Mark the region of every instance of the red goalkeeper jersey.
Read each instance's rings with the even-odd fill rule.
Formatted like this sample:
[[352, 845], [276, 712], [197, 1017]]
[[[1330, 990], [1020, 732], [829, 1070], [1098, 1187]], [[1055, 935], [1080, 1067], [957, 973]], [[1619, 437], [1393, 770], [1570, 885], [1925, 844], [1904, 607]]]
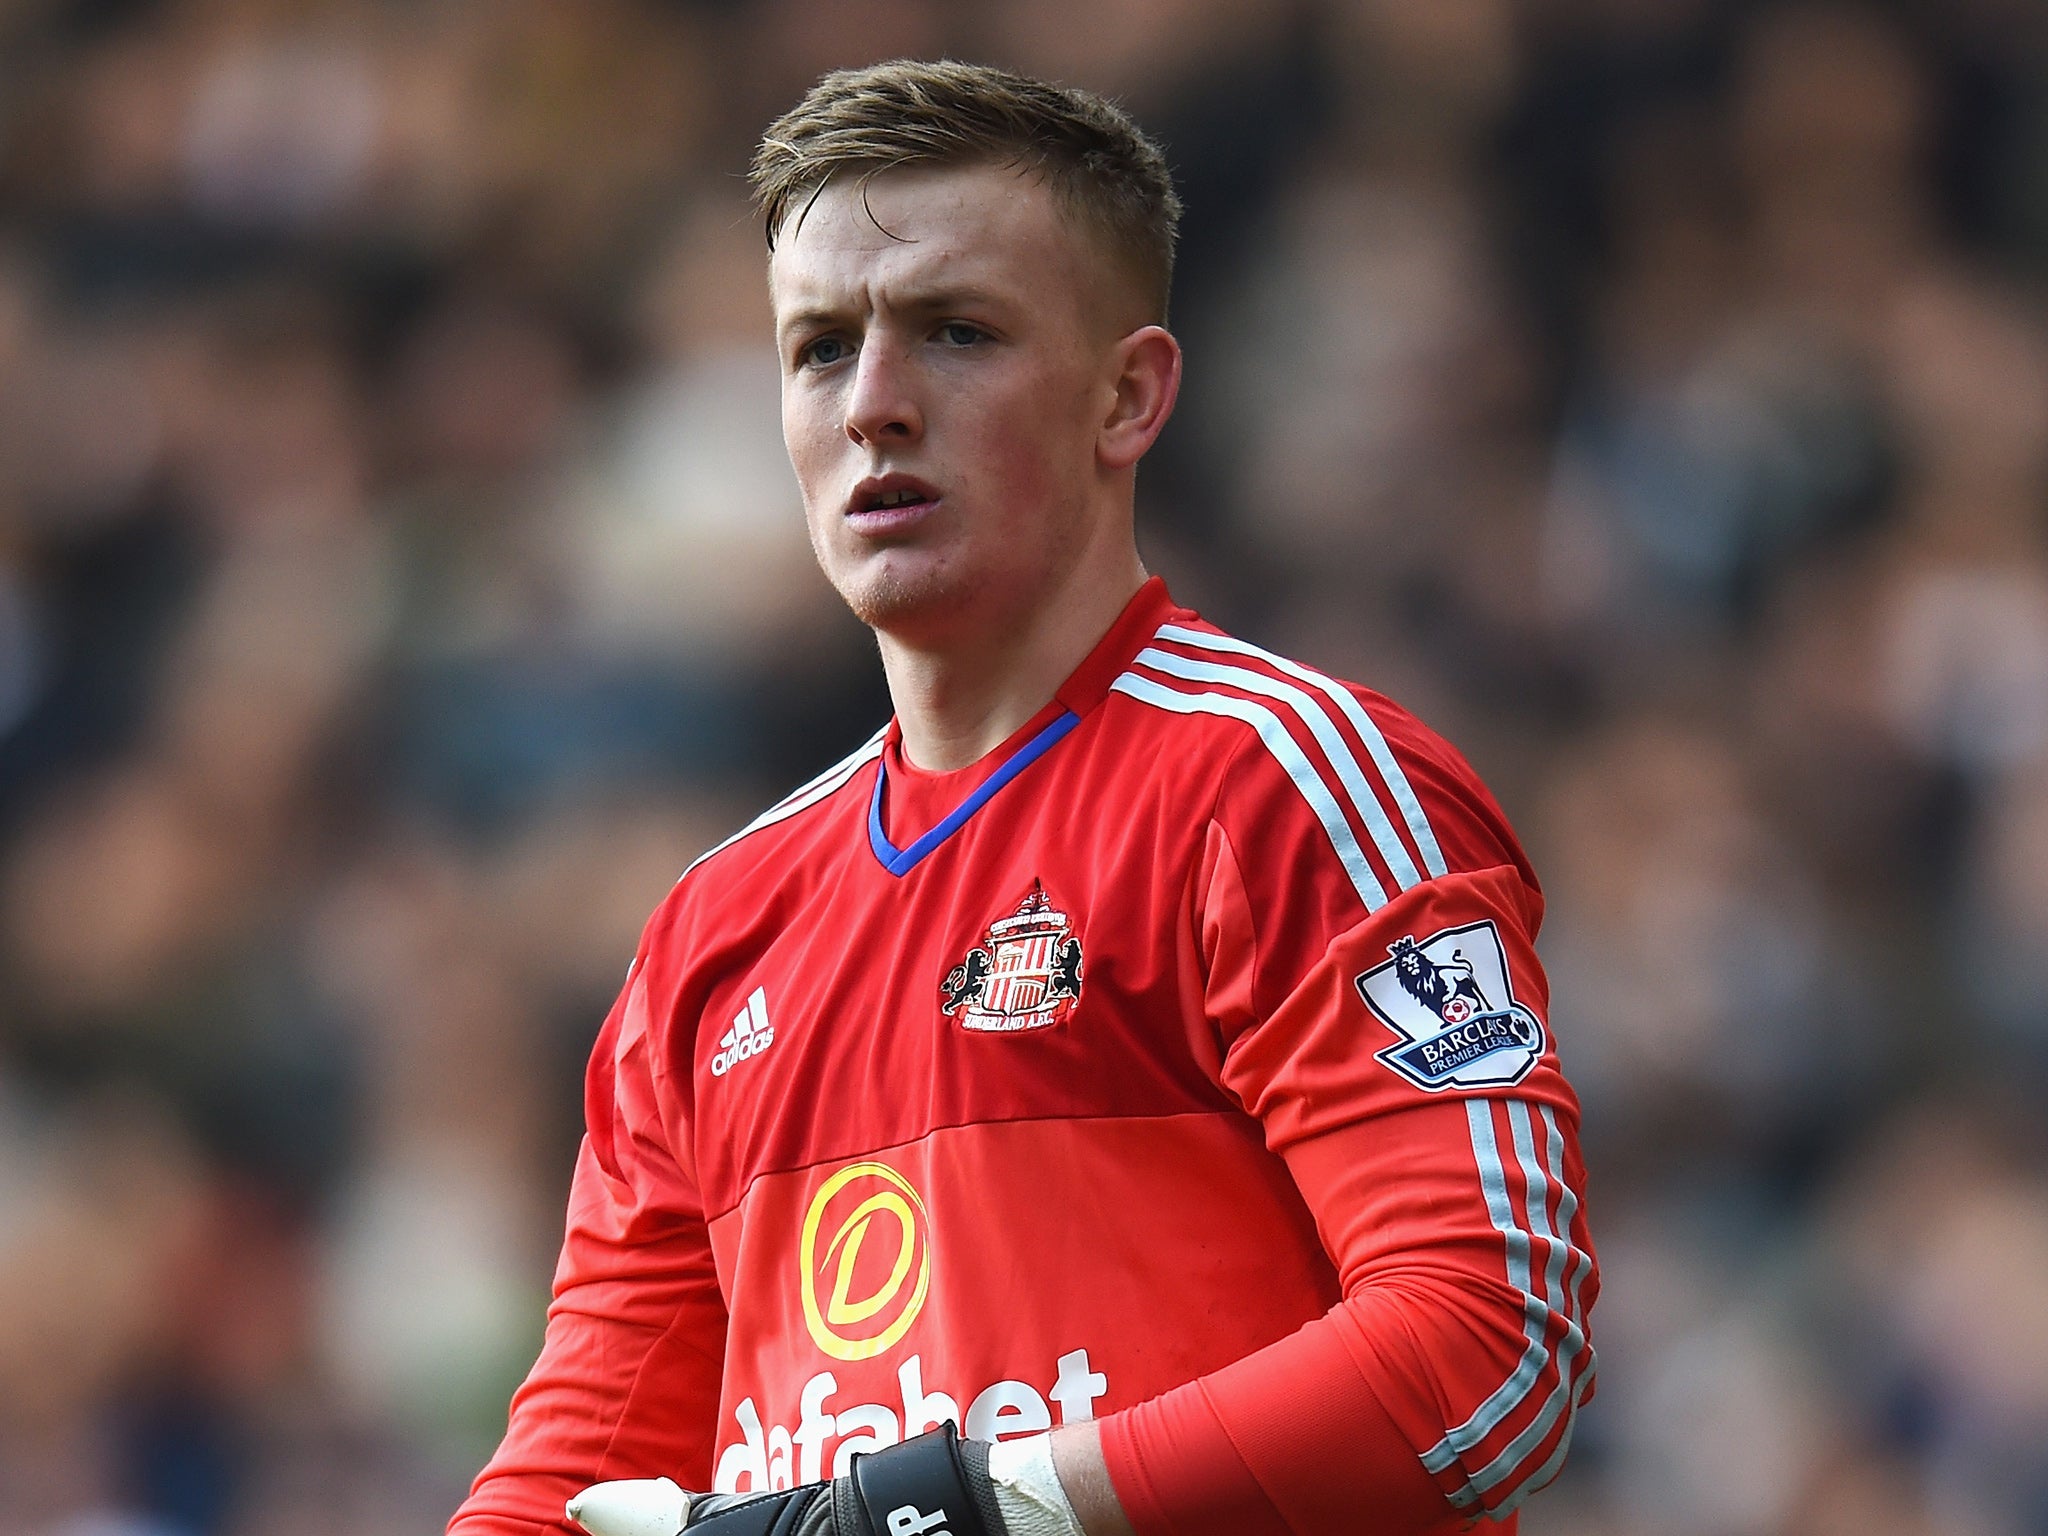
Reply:
[[652, 919], [588, 1071], [587, 1124], [542, 1355], [514, 1400], [508, 1435], [451, 1528], [462, 1536], [561, 1529], [564, 1498], [597, 1479], [662, 1475], [723, 1490], [779, 1488], [845, 1471], [848, 1458], [951, 1419], [984, 1439], [1099, 1418], [1113, 1482], [1140, 1533], [1453, 1529], [1481, 1511], [1502, 1517], [1557, 1471], [1593, 1372], [1584, 1319], [1599, 1287], [1583, 1206], [1574, 1096], [1558, 1070], [1534, 940], [1542, 905], [1534, 875], [1499, 809], [1456, 752], [1388, 701], [1222, 634], [1152, 581], [1038, 717], [973, 768], [929, 775], [905, 763], [894, 726], [692, 865]]

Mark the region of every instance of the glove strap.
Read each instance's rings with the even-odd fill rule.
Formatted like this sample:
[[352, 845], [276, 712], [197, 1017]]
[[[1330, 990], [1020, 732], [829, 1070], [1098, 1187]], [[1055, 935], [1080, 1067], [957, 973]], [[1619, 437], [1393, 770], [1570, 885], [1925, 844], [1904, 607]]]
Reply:
[[[952, 1423], [944, 1422], [939, 1428], [878, 1453], [854, 1456], [849, 1475], [875, 1536], [1004, 1536], [1000, 1516], [983, 1510], [982, 1492], [994, 1501], [986, 1474], [986, 1451], [980, 1445], [961, 1441]], [[978, 1484], [970, 1475], [969, 1460], [977, 1455], [982, 1465]]]

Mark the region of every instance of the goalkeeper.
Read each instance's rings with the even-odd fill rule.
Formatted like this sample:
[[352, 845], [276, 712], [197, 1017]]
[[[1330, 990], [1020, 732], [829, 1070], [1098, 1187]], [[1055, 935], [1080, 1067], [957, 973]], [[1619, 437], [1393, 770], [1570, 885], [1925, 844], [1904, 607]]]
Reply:
[[1543, 909], [1536, 878], [1499, 808], [1457, 752], [1387, 699], [1219, 630], [1176, 602], [1141, 563], [1133, 529], [1134, 471], [1172, 412], [1183, 358], [1165, 323], [1177, 204], [1159, 149], [1099, 98], [977, 66], [902, 62], [828, 76], [764, 136], [756, 156], [787, 443], [823, 572], [877, 637], [896, 713], [875, 737], [696, 862], [653, 916], [588, 1067], [586, 1125], [543, 1349], [451, 1536], [554, 1532], [640, 1533], [718, 1536], [1246, 1536], [1449, 1531], [1514, 1512], [1559, 1470], [1594, 1372], [1586, 1318], [1598, 1292], [1572, 1093], [1560, 1072], [1534, 939]]

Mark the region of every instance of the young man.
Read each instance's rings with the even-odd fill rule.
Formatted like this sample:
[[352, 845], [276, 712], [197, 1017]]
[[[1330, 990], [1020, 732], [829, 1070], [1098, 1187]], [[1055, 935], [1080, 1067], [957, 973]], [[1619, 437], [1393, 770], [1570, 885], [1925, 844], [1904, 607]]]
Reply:
[[[1557, 1471], [1593, 1371], [1584, 1320], [1597, 1292], [1571, 1095], [1548, 1039], [1536, 880], [1497, 806], [1456, 753], [1390, 702], [1217, 631], [1148, 580], [1133, 542], [1133, 472], [1173, 409], [1182, 358], [1163, 324], [1177, 206], [1158, 150], [1099, 99], [978, 67], [898, 63], [829, 76], [765, 136], [754, 169], [767, 223], [786, 438], [823, 570], [877, 636], [897, 713], [885, 731], [692, 866], [653, 918], [590, 1065], [588, 1122], [545, 1344], [500, 1449], [452, 1526], [457, 1536], [562, 1530], [565, 1499], [595, 1532], [1031, 1533], [1156, 1535], [1453, 1531], [1483, 1513], [1502, 1519]], [[685, 1500], [675, 1485], [768, 1498]]]

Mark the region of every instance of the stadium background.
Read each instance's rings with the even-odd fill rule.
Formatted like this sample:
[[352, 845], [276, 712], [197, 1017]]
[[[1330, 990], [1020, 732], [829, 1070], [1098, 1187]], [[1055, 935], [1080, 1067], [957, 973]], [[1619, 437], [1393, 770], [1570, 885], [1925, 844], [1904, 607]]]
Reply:
[[536, 1336], [575, 1133], [579, 1066], [646, 913], [690, 856], [862, 738], [887, 708], [870, 646], [811, 571], [777, 430], [757, 233], [738, 181], [754, 133], [823, 68], [911, 52], [1000, 60], [1118, 94], [1166, 141], [1190, 205], [1177, 307], [1191, 384], [1140, 491], [1147, 556], [1214, 619], [1399, 697], [1460, 743], [1497, 789], [1546, 875], [1556, 1031], [1581, 1094], [1607, 1292], [1596, 1319], [1603, 1369], [1570, 1469], [1525, 1521], [1530, 1536], [2019, 1536], [2048, 1528], [2048, 204], [2048, 9], [2031, 0], [1789, 6], [1678, 0], [175, 0], [6, 0], [0, 26], [0, 1533], [177, 1536], [435, 1531], [488, 1446]]

